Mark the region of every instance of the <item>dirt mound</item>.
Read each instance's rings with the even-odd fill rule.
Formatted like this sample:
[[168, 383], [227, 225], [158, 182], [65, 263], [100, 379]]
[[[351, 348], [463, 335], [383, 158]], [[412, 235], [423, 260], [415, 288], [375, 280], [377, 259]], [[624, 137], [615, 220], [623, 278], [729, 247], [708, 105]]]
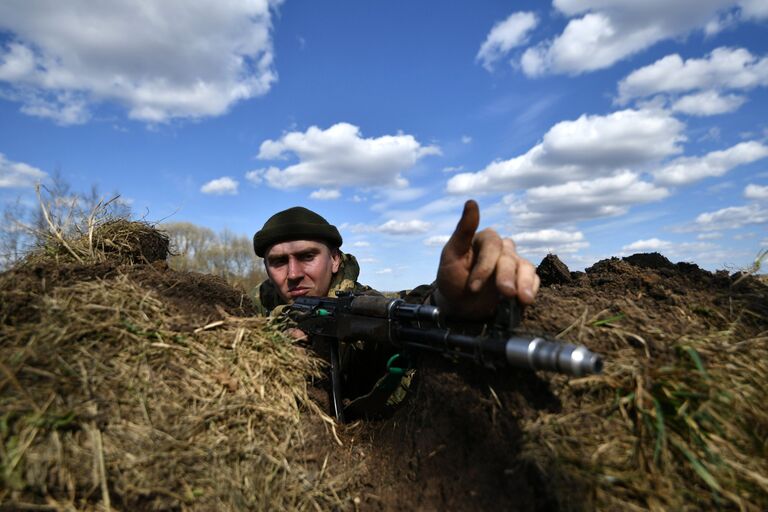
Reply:
[[652, 253], [639, 253], [623, 258], [624, 260], [633, 265], [640, 267], [658, 270], [663, 268], [670, 269], [674, 269], [674, 264], [669, 260], [658, 252]]
[[318, 361], [293, 348], [283, 336], [253, 314], [248, 298], [216, 277], [170, 270], [161, 258], [162, 244], [155, 235], [118, 238], [124, 242], [66, 243], [0, 276], [0, 483], [0, 508], [170, 510], [335, 509], [388, 510], [635, 510], [768, 509], [767, 411], [764, 405], [764, 384], [768, 378], [768, 284], [752, 277], [709, 272], [653, 254], [601, 261], [583, 272], [572, 272], [552, 254], [538, 268], [544, 284], [536, 304], [526, 310], [521, 331], [552, 334], [604, 354], [604, 374], [577, 379], [525, 370], [494, 371], [425, 354], [417, 356], [417, 378], [407, 403], [390, 418], [336, 426], [307, 396], [306, 380], [319, 371]]
[[[421, 357], [418, 385], [409, 405], [388, 420], [349, 427], [343, 438], [368, 469], [361, 485], [364, 503], [372, 509], [480, 510], [485, 509], [519, 510], [722, 509], [764, 510], [768, 505], [768, 490], [765, 436], [768, 431], [768, 416], [761, 404], [768, 367], [764, 362], [768, 354], [768, 287], [757, 279], [709, 273], [689, 264], [672, 264], [660, 255], [637, 255], [628, 258], [604, 260], [569, 280], [548, 278], [535, 305], [526, 310], [522, 331], [553, 333], [605, 355], [605, 374], [578, 379], [520, 370], [505, 375], [499, 371], [485, 371], [468, 364], [455, 365], [435, 356]], [[545, 276], [572, 275], [560, 261], [550, 255], [542, 263]]]
[[[106, 284], [121, 276], [126, 276], [139, 285], [155, 292], [184, 315], [180, 318], [188, 330], [202, 323], [219, 319], [226, 315], [241, 316], [254, 316], [255, 309], [245, 293], [233, 288], [218, 276], [189, 272], [181, 272], [170, 269], [165, 261], [157, 261], [151, 264], [126, 264], [119, 260], [85, 265], [77, 263], [59, 263], [43, 260], [24, 264], [0, 275], [0, 286], [4, 291], [4, 299], [0, 307], [0, 323], [11, 324], [39, 321], [45, 309], [44, 298], [58, 288], [68, 286], [75, 282], [102, 282]], [[182, 325], [177, 325], [179, 329], [186, 330]]]
[[66, 263], [67, 257], [47, 246], [13, 271], [0, 274], [0, 510], [197, 510], [332, 509], [351, 503], [338, 495], [347, 478], [338, 468], [324, 466], [325, 455], [306, 460], [308, 439], [329, 450], [334, 438], [324, 416], [307, 397], [306, 380], [319, 371], [319, 361], [294, 350], [286, 339], [263, 319], [251, 317], [251, 306], [241, 294], [213, 276], [173, 272], [162, 262], [135, 264], [138, 254], [148, 261], [154, 250], [130, 245], [153, 244], [162, 236], [143, 237], [141, 225], [136, 236], [125, 236], [111, 242], [95, 237], [97, 248], [66, 242], [67, 255], [93, 258], [94, 264]]

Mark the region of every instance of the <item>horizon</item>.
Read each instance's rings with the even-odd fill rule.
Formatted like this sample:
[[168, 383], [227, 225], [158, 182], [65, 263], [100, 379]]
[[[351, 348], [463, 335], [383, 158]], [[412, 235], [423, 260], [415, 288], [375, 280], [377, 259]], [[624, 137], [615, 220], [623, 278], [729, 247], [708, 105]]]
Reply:
[[441, 248], [457, 223], [465, 199], [474, 198], [480, 204], [481, 224], [514, 239], [521, 254], [537, 265], [547, 253], [555, 254], [574, 272], [601, 260], [657, 251], [673, 262], [692, 262], [707, 270], [749, 268], [768, 245], [768, 36], [768, 3], [760, 0], [649, 3], [558, 0], [551, 2], [487, 2], [480, 5], [334, 2], [325, 5], [287, 0], [220, 3], [206, 0], [135, 4], [127, 1], [61, 3], [41, 0], [0, 5], [0, 206], [6, 208], [18, 199], [34, 205], [34, 183], [48, 181], [57, 171], [79, 192], [97, 184], [102, 191], [118, 191], [136, 214], [152, 221], [185, 222], [251, 237], [274, 212], [299, 205], [312, 209], [340, 228], [344, 251], [354, 254], [362, 266], [360, 281], [383, 291], [410, 288], [433, 281]]

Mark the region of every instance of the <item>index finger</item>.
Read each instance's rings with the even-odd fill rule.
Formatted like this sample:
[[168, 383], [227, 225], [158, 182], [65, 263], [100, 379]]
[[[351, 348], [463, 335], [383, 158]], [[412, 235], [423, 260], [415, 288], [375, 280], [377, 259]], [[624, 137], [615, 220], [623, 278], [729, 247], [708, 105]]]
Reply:
[[479, 208], [477, 204], [474, 200], [468, 200], [465, 203], [462, 215], [454, 231], [445, 246], [445, 251], [457, 256], [463, 255], [469, 252], [472, 247], [474, 236], [479, 224]]

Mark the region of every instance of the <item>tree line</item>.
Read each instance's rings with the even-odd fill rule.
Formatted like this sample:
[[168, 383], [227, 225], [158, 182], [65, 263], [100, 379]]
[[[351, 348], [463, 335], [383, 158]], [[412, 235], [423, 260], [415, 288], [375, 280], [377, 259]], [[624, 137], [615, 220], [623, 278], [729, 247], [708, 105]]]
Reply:
[[251, 239], [246, 236], [238, 235], [227, 229], [217, 232], [210, 229], [187, 222], [161, 224], [158, 228], [167, 233], [170, 238], [172, 254], [169, 258], [169, 265], [176, 270], [206, 273], [221, 276], [232, 285], [249, 292], [266, 278], [262, 260], [255, 255]]

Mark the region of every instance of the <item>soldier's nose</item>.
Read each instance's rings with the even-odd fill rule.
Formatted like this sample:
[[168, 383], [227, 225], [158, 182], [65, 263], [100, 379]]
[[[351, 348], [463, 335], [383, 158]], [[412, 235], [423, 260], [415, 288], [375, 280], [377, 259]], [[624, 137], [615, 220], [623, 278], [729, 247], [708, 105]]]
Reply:
[[291, 258], [288, 263], [288, 278], [292, 280], [300, 279], [303, 275], [301, 267], [297, 261]]

